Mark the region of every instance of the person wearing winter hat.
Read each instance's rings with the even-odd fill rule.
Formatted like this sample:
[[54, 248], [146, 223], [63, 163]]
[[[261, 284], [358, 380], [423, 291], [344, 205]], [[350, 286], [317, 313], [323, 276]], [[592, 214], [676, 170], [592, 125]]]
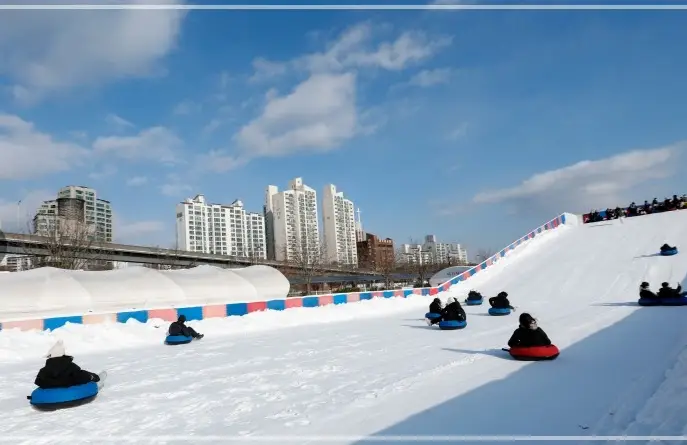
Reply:
[[447, 301], [447, 305], [444, 309], [442, 313], [443, 319], [445, 321], [466, 321], [466, 314], [460, 303], [456, 297], [449, 297]]
[[528, 313], [522, 313], [519, 318], [519, 327], [514, 332], [508, 342], [509, 347], [522, 347], [547, 346], [552, 344], [546, 333], [537, 325], [537, 321]]
[[91, 382], [100, 382], [100, 377], [96, 374], [82, 369], [73, 362], [73, 357], [66, 355], [65, 347], [62, 340], [58, 340], [50, 349], [46, 357], [47, 359], [44, 367], [39, 370], [34, 383], [40, 388], [44, 389], [57, 388], [64, 388]]
[[489, 298], [489, 302], [492, 308], [499, 309], [505, 309], [509, 308], [512, 310], [514, 309], [511, 305], [508, 299], [508, 294], [502, 290], [496, 297]]
[[442, 319], [441, 315], [443, 310], [442, 302], [439, 298], [435, 298], [429, 305], [429, 313], [439, 314], [439, 316], [435, 318], [425, 320], [429, 326], [433, 325], [441, 321]]
[[658, 294], [658, 298], [675, 298], [684, 297], [687, 293], [687, 292], [682, 292], [681, 284], [678, 283], [677, 288], [670, 287], [668, 282], [663, 282], [661, 285], [661, 289], [659, 289]]
[[650, 290], [650, 286], [648, 282], [642, 282], [640, 285], [639, 295], [641, 299], [657, 299], [659, 298], [657, 294]]
[[168, 331], [168, 335], [173, 336], [184, 335], [182, 336], [191, 337], [195, 339], [201, 339], [205, 336], [197, 332], [192, 328], [185, 325], [186, 320], [186, 316], [182, 314], [179, 316], [177, 321], [170, 324]]

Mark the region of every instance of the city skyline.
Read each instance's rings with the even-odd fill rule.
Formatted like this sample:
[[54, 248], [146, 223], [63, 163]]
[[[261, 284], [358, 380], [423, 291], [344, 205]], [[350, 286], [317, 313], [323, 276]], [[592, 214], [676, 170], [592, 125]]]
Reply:
[[[680, 76], [687, 64], [680, 56], [687, 34], [680, 11], [302, 11], [274, 12], [243, 11], [189, 12], [171, 11], [60, 11], [5, 11], [0, 23], [0, 135], [0, 218], [4, 231], [25, 230], [34, 210], [64, 184], [87, 184], [116, 204], [112, 233], [122, 243], [172, 246], [176, 230], [169, 211], [181, 200], [201, 192], [219, 202], [241, 201], [259, 212], [266, 184], [284, 184], [301, 174], [321, 196], [324, 185], [334, 183], [363, 210], [365, 230], [403, 243], [431, 232], [441, 240], [459, 242], [472, 253], [480, 249], [497, 249], [564, 211], [580, 213], [684, 192], [686, 185], [678, 167], [683, 164], [687, 135], [682, 125], [687, 88]], [[79, 26], [85, 15], [92, 27]]]

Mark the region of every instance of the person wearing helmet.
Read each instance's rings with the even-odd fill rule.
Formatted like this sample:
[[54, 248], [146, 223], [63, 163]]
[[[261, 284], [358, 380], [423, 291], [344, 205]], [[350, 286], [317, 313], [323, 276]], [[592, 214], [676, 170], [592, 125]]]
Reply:
[[675, 298], [684, 297], [687, 293], [687, 292], [682, 292], [681, 284], [678, 283], [677, 288], [671, 288], [668, 282], [663, 282], [658, 292], [658, 298]]
[[514, 309], [511, 305], [508, 299], [508, 294], [502, 290], [496, 297], [489, 298], [489, 303], [492, 308], [503, 309], [507, 308]]
[[508, 347], [524, 347], [547, 346], [552, 344], [546, 333], [537, 325], [537, 321], [529, 313], [522, 313], [519, 318], [519, 327], [514, 332], [508, 342]]
[[435, 298], [430, 304], [429, 308], [429, 312], [432, 313], [439, 314], [439, 317], [431, 319], [427, 319], [427, 324], [430, 326], [435, 324], [441, 321], [442, 319], [441, 315], [443, 311], [443, 306], [441, 301], [439, 298]]
[[183, 335], [184, 336], [189, 337], [189, 336], [195, 339], [201, 339], [205, 336], [197, 332], [192, 328], [185, 325], [186, 320], [186, 316], [182, 314], [179, 316], [177, 321], [170, 324], [168, 331], [168, 335], [173, 336]]
[[648, 282], [642, 282], [640, 285], [640, 289], [639, 294], [641, 299], [657, 299], [659, 298], [657, 294], [650, 290]]
[[443, 319], [445, 321], [466, 321], [466, 314], [464, 310], [456, 297], [450, 297], [447, 301], [447, 305], [444, 309], [442, 313]]

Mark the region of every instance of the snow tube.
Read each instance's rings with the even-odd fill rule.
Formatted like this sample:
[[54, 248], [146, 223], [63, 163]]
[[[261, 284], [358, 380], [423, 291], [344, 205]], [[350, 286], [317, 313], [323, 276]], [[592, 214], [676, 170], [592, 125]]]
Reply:
[[483, 299], [482, 298], [473, 300], [467, 299], [465, 302], [466, 305], [471, 306], [475, 305], [479, 305], [483, 304]]
[[519, 347], [512, 347], [508, 351], [513, 358], [517, 360], [539, 361], [544, 360], [552, 360], [558, 357], [560, 353], [559, 349], [554, 345], [549, 345], [547, 346]]
[[430, 320], [438, 319], [442, 318], [442, 315], [438, 313], [435, 313], [429, 312], [425, 314], [425, 318], [426, 318]]
[[687, 305], [687, 297], [676, 297], [674, 298], [670, 298], [648, 299], [640, 298], [638, 302], [639, 306], [683, 306]]
[[175, 335], [174, 336], [170, 335], [165, 338], [165, 343], [169, 345], [175, 345], [186, 344], [190, 343], [193, 339], [191, 336]]
[[488, 310], [489, 315], [495, 316], [499, 316], [508, 315], [512, 312], [510, 308], [493, 308], [493, 307]]
[[466, 321], [457, 321], [452, 320], [448, 321], [441, 321], [438, 323], [440, 330], [453, 330], [462, 329], [466, 327], [467, 323]]
[[44, 389], [38, 388], [34, 390], [29, 398], [31, 405], [37, 408], [48, 409], [55, 409], [70, 406], [76, 406], [93, 400], [98, 393], [98, 384], [95, 382], [63, 388], [56, 388]]
[[660, 255], [665, 256], [670, 256], [675, 255], [679, 252], [678, 251], [677, 247], [674, 248], [669, 250], [663, 251], [660, 252]]

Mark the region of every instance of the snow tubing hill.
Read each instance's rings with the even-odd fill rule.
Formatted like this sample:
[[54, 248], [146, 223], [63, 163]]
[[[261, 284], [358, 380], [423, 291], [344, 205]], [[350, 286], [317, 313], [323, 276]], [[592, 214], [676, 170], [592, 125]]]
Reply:
[[560, 352], [558, 348], [554, 345], [550, 345], [546, 346], [522, 347], [512, 347], [509, 349], [509, 353], [515, 360], [532, 361], [553, 360], [559, 356]]
[[35, 389], [29, 397], [30, 403], [33, 406], [40, 409], [52, 410], [60, 408], [76, 406], [92, 401], [98, 395], [98, 384], [94, 382], [90, 382], [85, 384], [72, 386], [65, 388]]
[[676, 255], [678, 252], [677, 246], [676, 248], [660, 252], [660, 255], [665, 256], [669, 256]]
[[453, 330], [462, 329], [466, 327], [468, 322], [464, 321], [457, 321], [451, 320], [449, 321], [440, 321], [438, 324], [440, 330]]
[[469, 306], [474, 306], [481, 305], [483, 304], [483, 300], [481, 297], [480, 299], [476, 299], [472, 300], [469, 299], [465, 300], [465, 304]]
[[430, 320], [441, 319], [443, 315], [436, 313], [429, 312], [425, 314], [425, 318], [426, 318]]
[[189, 336], [177, 335], [173, 336], [171, 335], [166, 337], [165, 342], [166, 344], [171, 345], [177, 345], [186, 344], [190, 343], [193, 339], [193, 338]]
[[496, 316], [501, 316], [508, 315], [512, 312], [510, 308], [493, 308], [493, 307], [488, 310], [489, 315]]
[[645, 299], [641, 297], [638, 301], [639, 306], [683, 306], [687, 305], [687, 297], [675, 297], [673, 298]]

